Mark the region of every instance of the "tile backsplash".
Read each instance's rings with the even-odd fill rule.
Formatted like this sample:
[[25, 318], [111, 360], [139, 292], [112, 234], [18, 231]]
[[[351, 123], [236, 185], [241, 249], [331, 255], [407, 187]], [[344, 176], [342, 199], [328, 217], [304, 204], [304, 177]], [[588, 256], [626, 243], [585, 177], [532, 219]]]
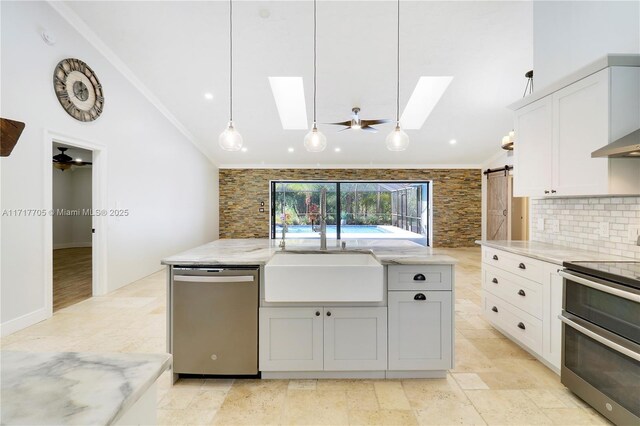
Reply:
[[590, 198], [559, 198], [531, 199], [531, 223], [530, 240], [539, 241], [604, 253], [640, 259], [640, 248], [630, 237], [630, 230], [640, 227], [640, 197], [594, 197]]

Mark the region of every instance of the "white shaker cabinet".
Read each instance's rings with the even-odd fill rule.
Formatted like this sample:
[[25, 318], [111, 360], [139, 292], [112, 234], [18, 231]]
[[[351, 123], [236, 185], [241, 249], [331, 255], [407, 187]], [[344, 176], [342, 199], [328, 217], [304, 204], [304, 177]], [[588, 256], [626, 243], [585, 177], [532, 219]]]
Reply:
[[452, 291], [390, 291], [388, 296], [389, 310], [389, 370], [446, 370], [452, 368]]

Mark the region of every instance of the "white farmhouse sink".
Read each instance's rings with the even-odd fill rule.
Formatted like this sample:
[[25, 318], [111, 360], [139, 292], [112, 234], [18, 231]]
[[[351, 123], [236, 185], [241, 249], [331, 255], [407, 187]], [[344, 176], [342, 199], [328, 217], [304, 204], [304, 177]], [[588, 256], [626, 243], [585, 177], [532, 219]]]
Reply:
[[377, 302], [383, 300], [383, 267], [373, 255], [364, 253], [278, 253], [265, 265], [265, 301], [270, 302]]

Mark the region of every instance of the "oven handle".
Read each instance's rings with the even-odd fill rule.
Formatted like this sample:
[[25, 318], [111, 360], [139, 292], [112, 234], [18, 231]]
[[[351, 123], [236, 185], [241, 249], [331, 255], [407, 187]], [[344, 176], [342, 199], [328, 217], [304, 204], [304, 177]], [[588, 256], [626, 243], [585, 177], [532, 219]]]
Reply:
[[561, 276], [569, 280], [574, 281], [578, 283], [594, 289], [600, 291], [619, 297], [638, 303], [640, 303], [640, 295], [610, 287], [584, 278], [568, 272], [562, 270], [557, 273]]
[[639, 362], [640, 362], [640, 354], [603, 337], [600, 335], [580, 325], [572, 320], [568, 318], [563, 315], [559, 315], [559, 319], [565, 324], [584, 334], [602, 344], [606, 346]]

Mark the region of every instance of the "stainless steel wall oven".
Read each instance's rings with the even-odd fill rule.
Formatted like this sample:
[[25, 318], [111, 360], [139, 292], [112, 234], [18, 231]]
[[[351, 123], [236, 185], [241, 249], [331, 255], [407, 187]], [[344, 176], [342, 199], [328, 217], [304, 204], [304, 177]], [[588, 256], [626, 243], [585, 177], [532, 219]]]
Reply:
[[640, 425], [640, 262], [566, 262], [564, 270], [560, 272], [564, 279], [563, 311], [560, 319], [563, 323], [561, 380], [563, 384], [614, 423]]

